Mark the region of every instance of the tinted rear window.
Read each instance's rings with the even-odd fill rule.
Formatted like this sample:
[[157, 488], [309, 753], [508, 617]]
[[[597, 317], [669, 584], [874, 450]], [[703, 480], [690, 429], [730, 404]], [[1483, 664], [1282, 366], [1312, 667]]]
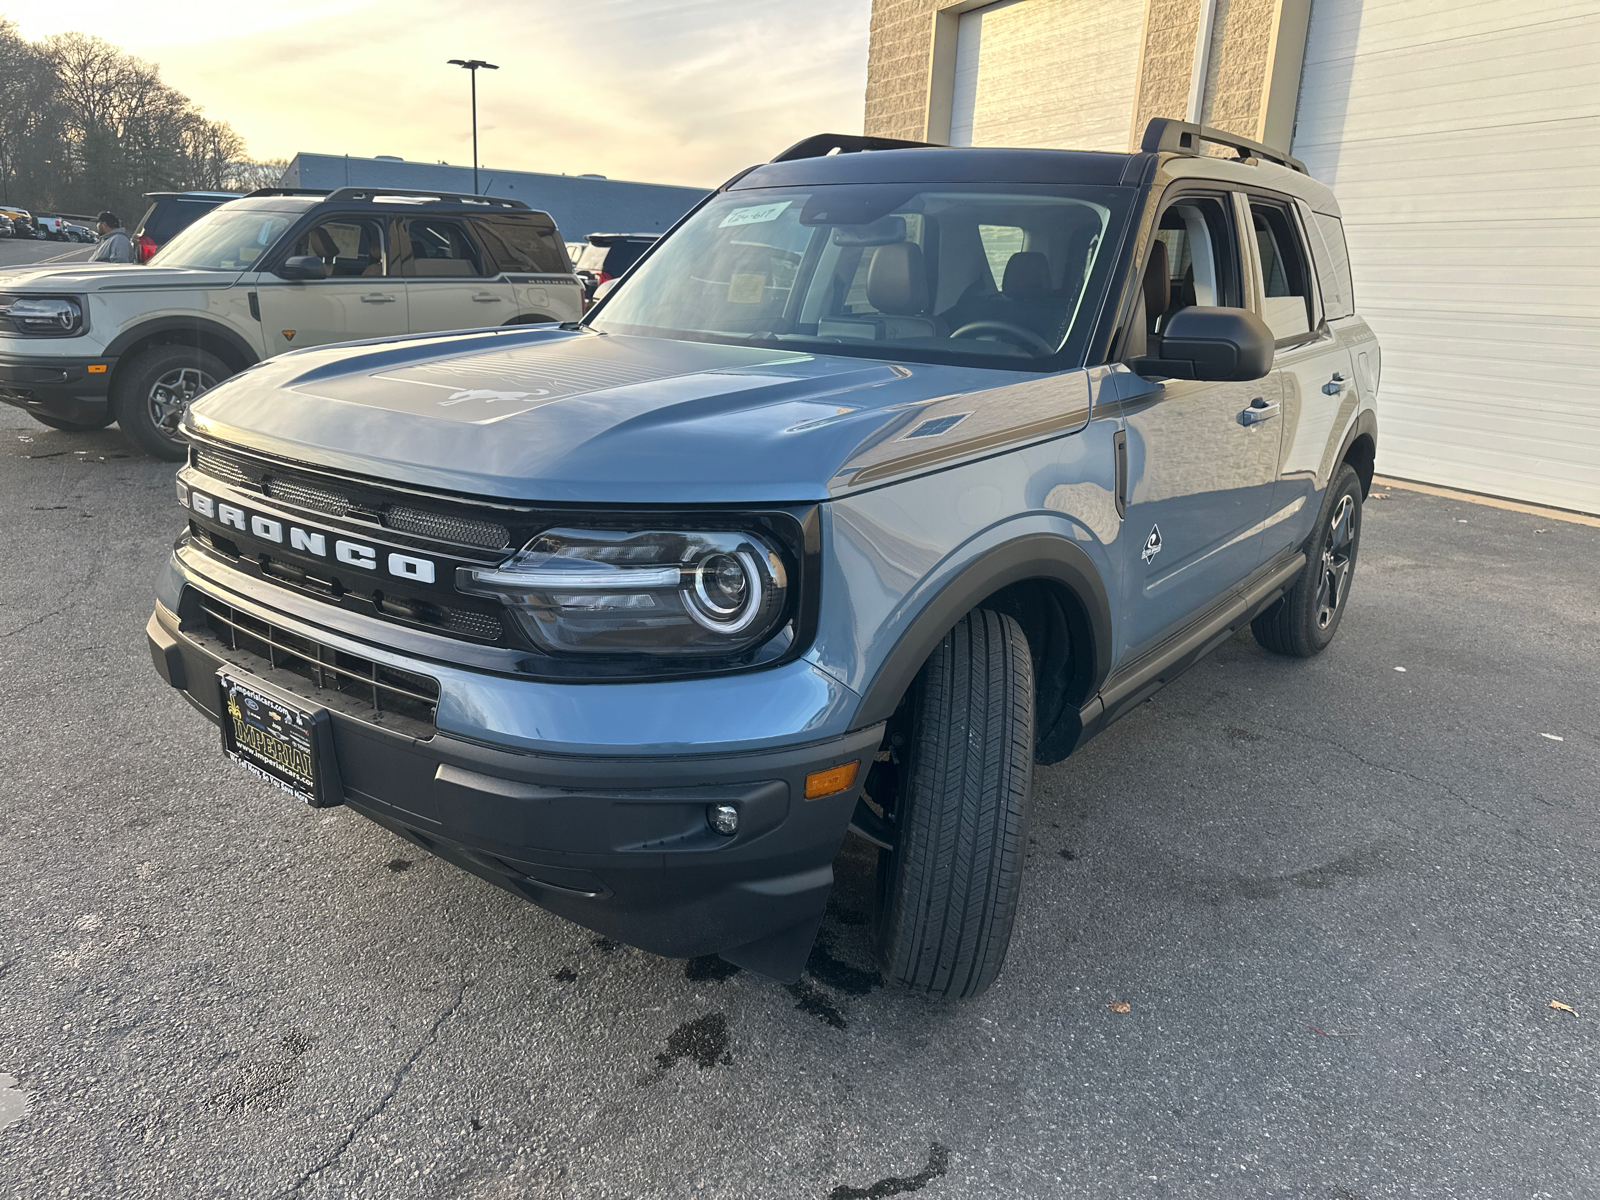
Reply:
[[550, 273], [566, 273], [569, 269], [565, 246], [554, 227], [527, 218], [507, 215], [473, 217], [473, 225], [489, 256], [495, 271]]
[[200, 217], [225, 201], [214, 198], [182, 198], [174, 197], [157, 200], [146, 213], [135, 233], [149, 236], [160, 246], [187, 227]]

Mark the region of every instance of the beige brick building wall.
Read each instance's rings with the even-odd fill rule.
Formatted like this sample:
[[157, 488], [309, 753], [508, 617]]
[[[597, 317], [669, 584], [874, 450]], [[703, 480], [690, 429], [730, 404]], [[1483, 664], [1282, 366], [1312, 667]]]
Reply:
[[937, 11], [950, 7], [949, 0], [874, 0], [870, 29], [868, 82], [866, 92], [864, 131], [868, 135], [922, 140], [926, 132], [933, 19]]
[[[1203, 123], [1287, 149], [1292, 128], [1310, 0], [1216, 0], [1201, 118]], [[929, 96], [938, 93], [934, 50], [936, 18], [944, 22], [941, 32], [947, 50], [940, 69], [948, 74], [950, 45], [958, 13], [982, 6], [981, 0], [875, 0], [872, 12], [864, 129], [867, 134], [916, 139], [929, 137]], [[1186, 116], [1202, 0], [1146, 0], [1136, 86], [1128, 127], [1130, 145], [1136, 144], [1150, 118]], [[1070, 132], [1071, 113], [1062, 113], [1064, 132]], [[1018, 9], [1044, 0], [1023, 0]], [[942, 140], [936, 119], [933, 140]]]

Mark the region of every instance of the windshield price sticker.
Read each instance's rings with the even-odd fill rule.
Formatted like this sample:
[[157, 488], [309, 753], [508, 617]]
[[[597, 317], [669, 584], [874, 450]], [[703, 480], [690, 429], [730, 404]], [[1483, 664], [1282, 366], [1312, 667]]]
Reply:
[[790, 205], [792, 201], [783, 201], [762, 205], [737, 208], [728, 214], [717, 227], [721, 228], [770, 222], [774, 220]]

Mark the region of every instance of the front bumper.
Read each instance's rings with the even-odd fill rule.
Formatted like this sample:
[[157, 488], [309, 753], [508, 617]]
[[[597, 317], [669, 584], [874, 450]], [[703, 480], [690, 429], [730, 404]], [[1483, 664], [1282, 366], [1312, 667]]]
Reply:
[[[333, 748], [345, 804], [420, 846], [563, 917], [607, 936], [667, 957], [717, 955], [787, 982], [799, 977], [832, 888], [832, 865], [854, 810], [857, 789], [808, 802], [803, 781], [812, 772], [854, 761], [863, 782], [882, 736], [882, 725], [784, 748], [727, 754], [575, 756], [507, 748], [436, 729], [390, 728], [329, 703]], [[159, 603], [146, 628], [156, 672], [216, 724], [221, 722], [218, 668], [254, 676], [316, 705], [325, 702], [311, 682], [248, 659], [193, 616], [196, 589], [188, 587], [178, 615]], [[732, 803], [740, 809], [739, 832], [726, 838], [708, 828], [705, 809], [712, 803]], [[578, 703], [606, 703], [600, 689], [571, 686]], [[279, 615], [274, 623], [314, 638], [316, 629]], [[694, 682], [684, 683], [680, 702], [692, 706]]]
[[80, 424], [92, 425], [104, 422], [107, 414], [109, 380], [115, 367], [115, 359], [100, 357], [75, 357], [0, 353], [0, 401], [33, 412]]

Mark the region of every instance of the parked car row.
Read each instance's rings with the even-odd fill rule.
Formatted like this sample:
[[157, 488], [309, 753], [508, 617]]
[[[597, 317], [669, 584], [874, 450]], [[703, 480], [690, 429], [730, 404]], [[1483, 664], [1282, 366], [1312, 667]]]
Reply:
[[14, 238], [34, 238], [38, 236], [32, 215], [25, 209], [8, 205], [0, 205], [0, 215], [8, 219], [9, 231], [3, 235]]
[[23, 209], [0, 205], [0, 238], [21, 238], [70, 242], [98, 242], [98, 234], [94, 231], [63, 217], [40, 214], [34, 215]]
[[157, 197], [140, 228], [166, 238], [179, 218], [188, 222], [143, 268], [93, 262], [34, 268], [0, 293], [0, 400], [22, 408], [42, 423], [61, 430], [91, 430], [117, 421], [123, 434], [152, 455], [177, 461], [186, 447], [178, 428], [188, 404], [218, 382], [265, 359], [298, 348], [411, 333], [576, 320], [583, 312], [582, 292], [551, 217], [518, 201], [440, 194], [346, 188], [333, 192], [274, 189], [192, 203], [177, 194]]

